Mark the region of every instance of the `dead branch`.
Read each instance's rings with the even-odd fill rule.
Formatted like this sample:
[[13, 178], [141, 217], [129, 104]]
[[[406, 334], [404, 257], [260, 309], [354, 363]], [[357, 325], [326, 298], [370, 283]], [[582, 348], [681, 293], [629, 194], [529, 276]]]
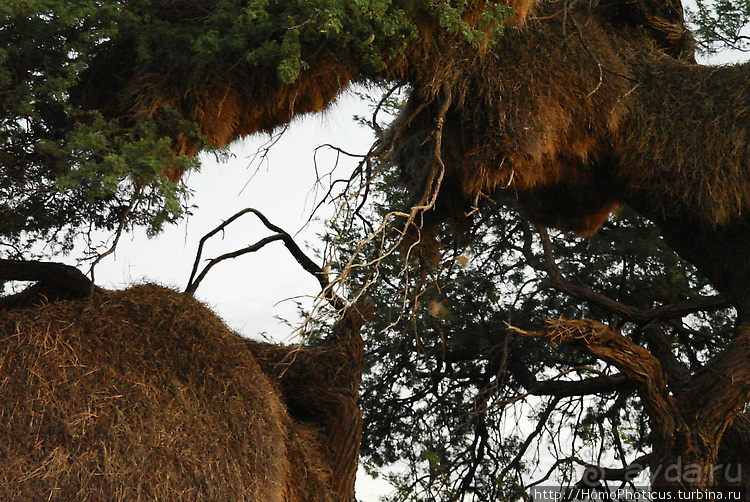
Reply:
[[382, 135], [383, 130], [377, 122], [377, 118], [378, 114], [388, 100], [395, 92], [400, 90], [404, 88], [404, 84], [399, 83], [388, 90], [382, 97], [379, 101], [374, 110], [371, 121], [371, 125], [378, 135]]
[[192, 277], [186, 288], [185, 293], [192, 295], [210, 270], [212, 268], [219, 263], [226, 260], [231, 259], [260, 250], [268, 244], [275, 241], [281, 240], [284, 238], [280, 234], [276, 234], [264, 238], [253, 244], [244, 248], [228, 253], [223, 254], [218, 257], [211, 259], [194, 281]]
[[105, 251], [99, 254], [91, 264], [89, 269], [89, 273], [91, 276], [93, 282], [95, 268], [98, 263], [107, 256], [115, 252], [127, 222], [128, 217], [139, 203], [143, 187], [137, 186], [127, 208], [123, 213], [116, 229], [111, 246]]
[[[329, 281], [328, 274], [302, 251], [291, 236], [283, 229], [273, 224], [259, 211], [253, 208], [246, 208], [234, 214], [234, 215], [201, 238], [191, 274], [185, 292], [188, 294], [193, 295], [198, 286], [211, 268], [219, 262], [257, 251], [271, 242], [281, 240], [285, 246], [302, 268], [317, 279], [321, 287], [321, 294], [335, 309], [339, 310], [345, 307], [344, 301], [332, 290], [332, 285]], [[211, 260], [196, 279], [196, 276], [204, 246], [207, 240], [223, 230], [230, 224], [242, 216], [249, 213], [254, 214], [269, 229], [276, 234], [265, 238], [248, 247], [229, 253], [220, 256]]]
[[[423, 212], [433, 208], [445, 173], [445, 165], [442, 159], [442, 150], [443, 132], [448, 111], [453, 101], [452, 92], [450, 86], [444, 82], [442, 89], [445, 94], [445, 100], [441, 103], [436, 120], [436, 124], [434, 132], [434, 140], [435, 144], [434, 153], [434, 164], [428, 177], [424, 194], [418, 204], [411, 208], [411, 214], [415, 215], [419, 212]], [[407, 221], [407, 225], [411, 223]]]

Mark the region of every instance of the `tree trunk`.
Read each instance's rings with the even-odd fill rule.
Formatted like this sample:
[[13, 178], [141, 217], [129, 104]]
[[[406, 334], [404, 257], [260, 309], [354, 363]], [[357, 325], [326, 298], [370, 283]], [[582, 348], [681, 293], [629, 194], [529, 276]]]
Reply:
[[336, 502], [350, 502], [355, 499], [355, 483], [363, 426], [362, 414], [358, 402], [358, 390], [364, 365], [364, 343], [360, 335], [361, 326], [374, 314], [374, 305], [370, 299], [363, 299], [344, 310], [331, 335], [318, 347], [297, 349], [290, 354], [289, 349], [249, 340], [254, 352], [262, 355], [258, 360], [268, 374], [275, 376], [292, 419], [311, 425], [320, 431], [322, 443], [326, 446], [326, 462], [331, 468], [331, 487], [336, 496]]
[[747, 131], [750, 120], [750, 94], [746, 93], [750, 66], [707, 67], [642, 54], [631, 62], [638, 82], [628, 120], [615, 142], [616, 177], [624, 188], [624, 202], [659, 226], [665, 242], [683, 258], [693, 264], [738, 311], [734, 339], [704, 366], [690, 374], [683, 386], [661, 388], [656, 400], [653, 394], [641, 393], [651, 421], [653, 454], [651, 464], [654, 487], [704, 488], [736, 480], [738, 467], [724, 462], [741, 457], [727, 455], [727, 444], [720, 450], [724, 433], [733, 422], [742, 425], [746, 418], [738, 418], [750, 399], [750, 220], [746, 209], [750, 196]]
[[726, 485], [743, 486], [750, 492], [750, 477], [746, 470], [750, 465], [750, 416], [747, 411], [737, 416], [722, 438], [719, 451], [719, 465], [723, 468], [718, 472], [720, 476], [716, 482]]
[[[735, 337], [722, 352], [713, 358], [702, 368], [691, 375], [683, 388], [673, 388], [665, 384], [656, 392], [641, 392], [645, 407], [650, 416], [652, 453], [650, 466], [653, 486], [657, 488], [675, 488], [705, 489], [720, 485], [742, 483], [742, 466], [737, 463], [742, 457], [736, 454], [742, 451], [740, 445], [724, 445], [724, 454], [720, 456], [720, 448], [724, 434], [734, 421], [737, 425], [732, 433], [737, 437], [750, 437], [742, 428], [747, 416], [740, 414], [750, 397], [750, 325], [744, 324], [739, 326]], [[734, 456], [727, 455], [727, 450], [736, 452]]]
[[656, 356], [620, 333], [601, 323], [587, 320], [558, 320], [545, 320], [545, 330], [538, 333], [520, 332], [526, 335], [546, 337], [555, 343], [564, 343], [609, 363], [616, 367], [637, 384], [637, 389], [650, 420], [652, 452], [649, 463], [654, 489], [675, 488], [704, 489], [730, 481], [737, 481], [737, 465], [721, 465], [719, 447], [725, 431], [733, 422], [737, 421], [736, 434], [743, 434], [743, 425], [748, 417], [739, 414], [750, 397], [750, 325], [740, 325], [734, 339], [725, 349], [692, 375], [681, 385], [670, 386], [664, 367]]

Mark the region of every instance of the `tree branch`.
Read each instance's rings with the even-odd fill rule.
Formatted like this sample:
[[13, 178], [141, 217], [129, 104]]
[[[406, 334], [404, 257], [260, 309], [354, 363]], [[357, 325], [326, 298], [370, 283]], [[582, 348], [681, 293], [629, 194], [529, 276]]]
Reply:
[[[283, 229], [273, 224], [259, 211], [253, 208], [247, 208], [238, 212], [201, 238], [191, 274], [185, 292], [192, 295], [210, 268], [221, 261], [259, 250], [267, 244], [280, 239], [301, 267], [317, 279], [321, 287], [323, 297], [337, 310], [345, 307], [344, 301], [332, 291], [332, 285], [329, 281], [328, 274], [302, 251], [291, 236]], [[249, 213], [255, 214], [265, 226], [277, 234], [265, 238], [252, 245], [237, 251], [223, 255], [210, 261], [197, 278], [195, 278], [200, 261], [204, 245], [207, 240], [219, 232], [224, 230], [227, 226], [242, 216]]]
[[[717, 310], [729, 307], [731, 303], [722, 295], [694, 298], [648, 310], [644, 310], [622, 303], [595, 291], [589, 287], [575, 284], [565, 279], [555, 263], [553, 254], [551, 241], [546, 229], [540, 229], [541, 240], [544, 252], [544, 260], [529, 261], [536, 268], [540, 268], [547, 273], [548, 277], [543, 283], [561, 292], [599, 307], [606, 311], [617, 315], [623, 319], [641, 326], [656, 322], [660, 322], [683, 317], [696, 312]], [[524, 255], [531, 252], [529, 243], [528, 249], [524, 247]]]
[[544, 319], [543, 331], [531, 332], [512, 327], [510, 329], [524, 336], [540, 337], [547, 338], [553, 344], [565, 344], [594, 356], [616, 367], [630, 379], [640, 384], [640, 394], [652, 420], [652, 426], [662, 428], [658, 432], [659, 436], [671, 441], [676, 413], [673, 404], [668, 397], [667, 380], [659, 360], [644, 348], [631, 341], [620, 333], [599, 322], [588, 320]]
[[660, 362], [667, 377], [669, 388], [676, 394], [681, 392], [691, 379], [690, 369], [675, 356], [673, 344], [662, 328], [662, 325], [650, 325], [643, 328], [641, 331], [647, 339], [647, 345], [650, 351]]
[[695, 414], [694, 420], [701, 426], [702, 433], [717, 441], [731, 422], [731, 417], [737, 416], [750, 400], [750, 329], [750, 325], [745, 324], [738, 327], [738, 334], [725, 348], [694, 375], [685, 391], [683, 399], [693, 403], [690, 408]]
[[536, 427], [526, 438], [513, 459], [506, 465], [498, 476], [498, 480], [502, 482], [509, 471], [514, 468], [517, 468], [524, 455], [536, 436], [540, 434], [552, 413], [555, 409], [560, 400], [560, 397], [554, 397], [547, 405], [539, 416]]
[[262, 239], [254, 244], [238, 250], [228, 253], [226, 253], [210, 260], [210, 261], [193, 282], [192, 276], [185, 291], [186, 294], [193, 295], [200, 284], [210, 270], [219, 263], [228, 259], [232, 259], [248, 253], [255, 252], [259, 250], [268, 244], [275, 241], [282, 240], [282, 235], [276, 234]]
[[602, 394], [632, 389], [634, 384], [629, 377], [622, 373], [610, 376], [599, 376], [576, 381], [546, 380], [541, 381], [537, 380], [533, 373], [520, 365], [515, 365], [509, 370], [530, 395], [545, 396], [566, 397], [585, 396], [597, 394]]
[[603, 467], [585, 462], [576, 459], [575, 462], [587, 469], [577, 486], [589, 486], [600, 481], [631, 481], [647, 468], [652, 458], [652, 454], [646, 454], [638, 458], [623, 468], [613, 468]]
[[[45, 290], [38, 292], [51, 300], [58, 298], [84, 298], [90, 296], [96, 289], [93, 282], [77, 268], [62, 263], [31, 261], [18, 261], [1, 259], [0, 264], [0, 281], [29, 281], [36, 282]], [[0, 310], [26, 304], [31, 298], [27, 291], [0, 299]]]

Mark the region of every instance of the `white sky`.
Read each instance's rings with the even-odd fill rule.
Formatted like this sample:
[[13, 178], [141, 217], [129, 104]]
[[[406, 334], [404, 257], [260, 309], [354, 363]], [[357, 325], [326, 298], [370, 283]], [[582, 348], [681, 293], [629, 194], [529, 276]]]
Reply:
[[[217, 163], [212, 156], [204, 156], [201, 172], [191, 174], [186, 183], [195, 191], [190, 203], [198, 206], [187, 220], [150, 240], [142, 230], [122, 238], [113, 257], [105, 258], [96, 268], [96, 282], [103, 287], [121, 288], [137, 282], [153, 281], [183, 290], [188, 279], [200, 238], [239, 210], [250, 206], [260, 210], [274, 223], [293, 235], [301, 248], [307, 242], [319, 248], [316, 233], [323, 229], [321, 222], [306, 226], [314, 205], [315, 169], [313, 163], [313, 151], [319, 144], [332, 143], [355, 153], [366, 153], [373, 140], [371, 132], [352, 121], [353, 114], [367, 114], [367, 108], [351, 96], [344, 95], [340, 104], [324, 115], [310, 116], [295, 122], [260, 165], [251, 162], [253, 155], [268, 137], [258, 137], [239, 142], [230, 149], [234, 158], [225, 163]], [[314, 297], [319, 291], [318, 282], [298, 265], [280, 242], [274, 242], [257, 252], [215, 266], [198, 289], [196, 296], [212, 307], [234, 329], [248, 336], [264, 331], [280, 340], [286, 339], [290, 329], [274, 321], [274, 316], [293, 318], [295, 314], [294, 302], [289, 298]], [[210, 258], [248, 245], [272, 233], [249, 213], [227, 228], [222, 241], [220, 233], [207, 243], [202, 257]], [[318, 168], [321, 173], [329, 172], [335, 162], [330, 150], [318, 153]], [[356, 163], [342, 156], [338, 176], [347, 176]], [[330, 208], [324, 207], [318, 216], [329, 217]]]

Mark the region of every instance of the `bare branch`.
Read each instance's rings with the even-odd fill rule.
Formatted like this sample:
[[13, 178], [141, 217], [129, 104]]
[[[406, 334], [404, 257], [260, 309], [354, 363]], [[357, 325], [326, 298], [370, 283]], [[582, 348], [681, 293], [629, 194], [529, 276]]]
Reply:
[[530, 395], [564, 397], [583, 396], [627, 390], [633, 388], [633, 382], [622, 372], [611, 376], [599, 376], [576, 381], [550, 380], [537, 380], [535, 375], [522, 364], [513, 365], [509, 370]]
[[93, 282], [94, 278], [94, 270], [96, 266], [101, 260], [115, 251], [125, 227], [127, 219], [130, 214], [140, 201], [140, 195], [142, 191], [142, 187], [137, 187], [131, 199], [118, 224], [112, 244], [109, 249], [98, 255], [89, 268], [89, 273]]
[[232, 252], [224, 254], [216, 258], [211, 259], [194, 281], [191, 276], [191, 280], [186, 288], [185, 293], [193, 295], [200, 284], [210, 270], [212, 268], [219, 263], [226, 260], [235, 258], [249, 253], [258, 251], [266, 245], [275, 241], [281, 240], [284, 238], [279, 233], [260, 240], [254, 244]]
[[536, 437], [541, 433], [552, 413], [555, 409], [560, 400], [560, 397], [554, 397], [547, 405], [539, 417], [535, 429], [526, 438], [513, 459], [506, 465], [498, 476], [498, 480], [502, 482], [507, 474], [511, 469], [518, 468], [519, 464], [526, 452], [528, 448]]
[[[650, 310], [643, 310], [623, 303], [597, 292], [589, 287], [575, 284], [565, 279], [555, 263], [553, 255], [551, 241], [546, 229], [540, 229], [541, 240], [544, 252], [544, 259], [531, 261], [530, 264], [536, 268], [544, 270], [548, 276], [545, 282], [552, 288], [576, 298], [597, 306], [608, 312], [618, 315], [625, 320], [642, 326], [656, 322], [660, 322], [683, 317], [696, 312], [725, 309], [731, 305], [724, 295], [717, 295], [706, 297], [698, 297], [666, 305]], [[530, 243], [524, 248], [525, 254], [530, 251]]]
[[383, 106], [394, 93], [404, 87], [404, 84], [397, 84], [387, 91], [382, 97], [375, 108], [373, 114], [371, 122], [372, 126], [378, 135], [382, 135], [383, 131], [377, 121], [378, 112], [379, 113]]
[[613, 468], [603, 467], [585, 462], [578, 459], [573, 460], [578, 464], [586, 468], [586, 470], [581, 481], [579, 481], [578, 486], [588, 486], [599, 481], [631, 481], [647, 468], [648, 468], [653, 454], [646, 454], [638, 458], [623, 468]]
[[664, 386], [666, 382], [659, 362], [649, 351], [602, 323], [590, 320], [547, 319], [543, 321], [544, 330], [539, 332], [530, 332], [511, 327], [510, 329], [524, 336], [531, 336], [548, 338], [553, 345], [565, 344], [580, 349], [605, 361], [621, 370], [629, 377], [648, 386], [649, 388], [656, 389]]
[[[280, 239], [301, 267], [316, 278], [321, 286], [323, 296], [336, 310], [344, 308], [344, 301], [337, 295], [333, 291], [326, 272], [306, 255], [299, 247], [294, 240], [286, 231], [270, 222], [261, 212], [253, 208], [247, 208], [240, 211], [218, 226], [213, 230], [201, 238], [192, 272], [185, 292], [192, 295], [210, 268], [221, 261], [259, 250], [267, 244]], [[267, 237], [248, 247], [221, 256], [210, 261], [198, 277], [194, 280], [200, 261], [205, 242], [211, 237], [225, 228], [240, 217], [249, 213], [254, 214], [269, 229], [277, 234]]]

